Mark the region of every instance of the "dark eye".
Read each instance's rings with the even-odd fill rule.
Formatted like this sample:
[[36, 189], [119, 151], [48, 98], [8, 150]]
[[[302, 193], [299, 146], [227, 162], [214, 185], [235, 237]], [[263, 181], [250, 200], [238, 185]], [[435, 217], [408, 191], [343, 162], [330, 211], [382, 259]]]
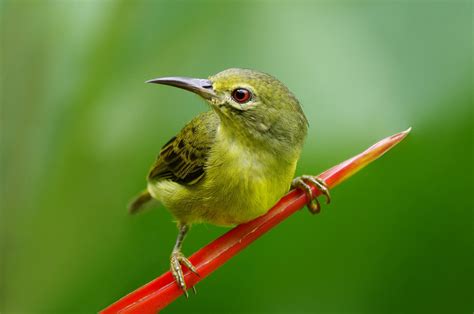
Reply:
[[242, 88], [237, 88], [239, 89], [235, 89], [232, 93], [232, 97], [235, 101], [239, 103], [243, 103], [248, 102], [251, 98], [252, 95], [250, 91], [246, 89]]

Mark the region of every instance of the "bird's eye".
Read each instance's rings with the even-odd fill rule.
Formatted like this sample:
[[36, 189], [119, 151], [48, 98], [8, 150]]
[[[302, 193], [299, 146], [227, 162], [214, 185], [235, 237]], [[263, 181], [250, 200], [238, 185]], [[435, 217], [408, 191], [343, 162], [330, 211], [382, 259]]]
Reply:
[[252, 95], [250, 91], [244, 88], [236, 88], [232, 93], [232, 97], [236, 102], [240, 103], [244, 103], [248, 102], [251, 98]]

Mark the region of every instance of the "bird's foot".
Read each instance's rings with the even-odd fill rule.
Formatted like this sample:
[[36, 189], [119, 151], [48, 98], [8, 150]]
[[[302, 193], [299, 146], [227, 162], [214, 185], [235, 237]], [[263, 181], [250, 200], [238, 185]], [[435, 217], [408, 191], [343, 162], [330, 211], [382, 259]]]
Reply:
[[308, 175], [303, 175], [293, 179], [291, 186], [292, 188], [296, 188], [300, 189], [304, 191], [308, 199], [307, 207], [312, 214], [316, 214], [320, 212], [321, 206], [317, 198], [313, 198], [313, 194], [311, 188], [309, 184], [315, 185], [317, 189], [321, 191], [321, 192], [326, 198], [326, 204], [329, 204], [331, 199], [326, 183], [322, 180], [316, 177]]
[[[187, 287], [185, 282], [181, 264], [185, 265], [189, 270], [199, 277], [199, 275], [194, 266], [179, 250], [174, 250], [171, 255], [170, 260], [170, 266], [171, 272], [175, 280], [178, 285], [183, 291], [187, 299], [188, 297]], [[193, 290], [196, 295], [196, 290], [193, 285]]]

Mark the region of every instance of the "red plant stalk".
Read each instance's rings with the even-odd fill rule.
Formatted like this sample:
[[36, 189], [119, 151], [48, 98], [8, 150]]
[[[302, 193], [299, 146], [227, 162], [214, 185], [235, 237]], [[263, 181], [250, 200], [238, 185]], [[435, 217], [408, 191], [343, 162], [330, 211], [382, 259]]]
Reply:
[[[183, 269], [185, 280], [189, 289], [209, 275], [231, 258], [265, 233], [292, 214], [305, 206], [308, 201], [306, 195], [300, 190], [292, 190], [286, 195], [264, 215], [234, 228], [207, 245], [192, 255], [189, 259], [196, 268], [201, 277], [196, 276], [187, 269]], [[105, 314], [114, 313], [155, 313], [164, 308], [184, 293], [178, 286], [169, 271], [157, 278], [120, 299], [99, 313]], [[318, 177], [326, 182], [329, 189], [334, 187], [382, 155], [406, 137], [412, 128], [383, 139], [363, 152], [321, 173]], [[313, 194], [318, 196], [322, 193], [312, 186]]]

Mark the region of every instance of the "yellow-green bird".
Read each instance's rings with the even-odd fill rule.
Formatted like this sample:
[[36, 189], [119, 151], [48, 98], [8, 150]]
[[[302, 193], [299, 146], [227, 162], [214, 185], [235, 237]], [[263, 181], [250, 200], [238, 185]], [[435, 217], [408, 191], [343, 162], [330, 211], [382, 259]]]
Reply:
[[246, 222], [264, 214], [292, 187], [303, 188], [309, 199], [308, 207], [312, 213], [319, 212], [319, 203], [313, 198], [309, 184], [315, 184], [326, 196], [329, 203], [329, 194], [323, 182], [311, 176], [303, 176], [293, 179], [294, 173], [307, 132], [308, 122], [297, 99], [283, 83], [268, 74], [248, 69], [231, 68], [205, 79], [181, 77], [161, 77], [146, 82], [174, 86], [199, 94], [210, 106], [211, 110], [197, 116], [163, 146], [147, 177], [147, 189], [130, 204], [129, 210], [134, 213], [153, 198], [159, 200], [177, 220], [179, 234], [170, 258], [171, 271], [178, 285], [187, 294], [181, 263], [196, 273], [195, 268], [181, 252], [182, 242], [191, 224], [208, 223], [225, 226], [230, 226]]

